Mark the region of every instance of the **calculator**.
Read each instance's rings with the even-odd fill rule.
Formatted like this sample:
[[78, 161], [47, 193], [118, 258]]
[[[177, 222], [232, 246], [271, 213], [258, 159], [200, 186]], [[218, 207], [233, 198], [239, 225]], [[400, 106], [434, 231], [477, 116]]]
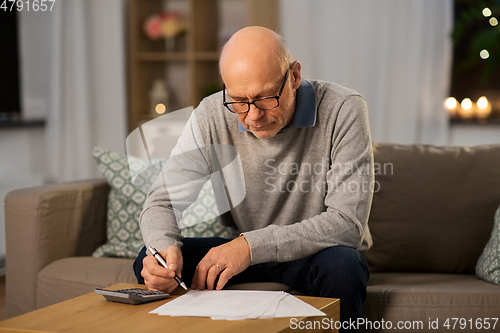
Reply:
[[100, 294], [104, 296], [106, 300], [111, 301], [130, 304], [135, 305], [165, 299], [169, 297], [169, 294], [163, 292], [144, 289], [136, 288], [130, 289], [108, 290], [99, 288], [95, 288], [95, 293]]

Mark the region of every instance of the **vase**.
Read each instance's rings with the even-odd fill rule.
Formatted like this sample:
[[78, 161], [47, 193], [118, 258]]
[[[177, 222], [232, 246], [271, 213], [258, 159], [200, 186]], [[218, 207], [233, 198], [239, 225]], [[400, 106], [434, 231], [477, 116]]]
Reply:
[[174, 37], [170, 37], [165, 39], [166, 43], [166, 52], [175, 52], [175, 47], [176, 42]]

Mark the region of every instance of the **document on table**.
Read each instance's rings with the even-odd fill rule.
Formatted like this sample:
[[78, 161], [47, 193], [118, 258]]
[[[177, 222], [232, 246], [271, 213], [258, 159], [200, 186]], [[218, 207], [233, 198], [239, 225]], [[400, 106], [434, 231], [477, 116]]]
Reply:
[[189, 292], [161, 306], [150, 312], [154, 314], [172, 316], [190, 316], [209, 317], [215, 320], [231, 320], [286, 317], [309, 316], [325, 316], [325, 313], [304, 302], [290, 294], [284, 292], [262, 291], [238, 290], [224, 290], [220, 291], [212, 290], [190, 290]]

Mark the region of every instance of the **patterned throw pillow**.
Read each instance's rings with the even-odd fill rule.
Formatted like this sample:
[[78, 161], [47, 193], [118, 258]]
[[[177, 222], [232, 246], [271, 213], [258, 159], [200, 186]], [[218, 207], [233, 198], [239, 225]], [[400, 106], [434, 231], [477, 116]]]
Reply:
[[495, 215], [494, 223], [494, 227], [489, 241], [485, 247], [481, 255], [478, 260], [476, 267], [476, 276], [486, 281], [500, 285], [500, 206]]
[[[157, 163], [148, 168], [148, 162], [138, 158], [132, 158], [128, 159], [126, 155], [110, 151], [96, 146], [92, 153], [98, 164], [98, 168], [107, 181], [111, 188], [108, 199], [107, 224], [107, 242], [95, 250], [93, 254], [94, 257], [120, 257], [135, 258], [144, 244], [138, 221], [147, 193], [149, 186], [155, 179], [161, 168], [161, 163]], [[187, 209], [183, 213], [183, 217], [180, 223], [181, 226], [190, 226], [195, 221], [203, 220], [202, 216], [217, 216], [217, 210], [213, 196], [208, 195], [213, 191], [210, 182], [207, 182], [200, 192], [198, 199]], [[201, 223], [181, 229], [181, 234], [186, 237], [229, 237], [230, 229], [221, 225], [218, 217]], [[144, 170], [135, 179], [136, 187], [132, 182], [130, 170]]]

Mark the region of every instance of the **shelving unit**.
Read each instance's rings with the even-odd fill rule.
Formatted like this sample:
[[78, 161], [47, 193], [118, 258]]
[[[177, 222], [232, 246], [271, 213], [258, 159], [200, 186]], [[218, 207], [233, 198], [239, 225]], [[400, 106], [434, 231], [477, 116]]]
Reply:
[[[129, 70], [128, 75], [129, 97], [129, 131], [133, 130], [141, 124], [153, 119], [155, 115], [150, 111], [149, 92], [153, 81], [160, 78], [166, 80], [171, 97], [168, 107], [169, 112], [190, 106], [196, 107], [205, 96], [222, 88], [222, 84], [218, 71], [218, 62], [221, 44], [220, 39], [220, 6], [229, 1], [240, 1], [246, 18], [241, 27], [248, 25], [261, 25], [276, 30], [278, 25], [277, 20], [278, 11], [277, 0], [129, 0], [129, 45], [128, 56]], [[183, 13], [187, 20], [187, 32], [179, 41], [179, 48], [172, 52], [167, 52], [164, 40], [155, 41], [149, 40], [143, 31], [143, 23], [150, 15], [174, 9]]]

